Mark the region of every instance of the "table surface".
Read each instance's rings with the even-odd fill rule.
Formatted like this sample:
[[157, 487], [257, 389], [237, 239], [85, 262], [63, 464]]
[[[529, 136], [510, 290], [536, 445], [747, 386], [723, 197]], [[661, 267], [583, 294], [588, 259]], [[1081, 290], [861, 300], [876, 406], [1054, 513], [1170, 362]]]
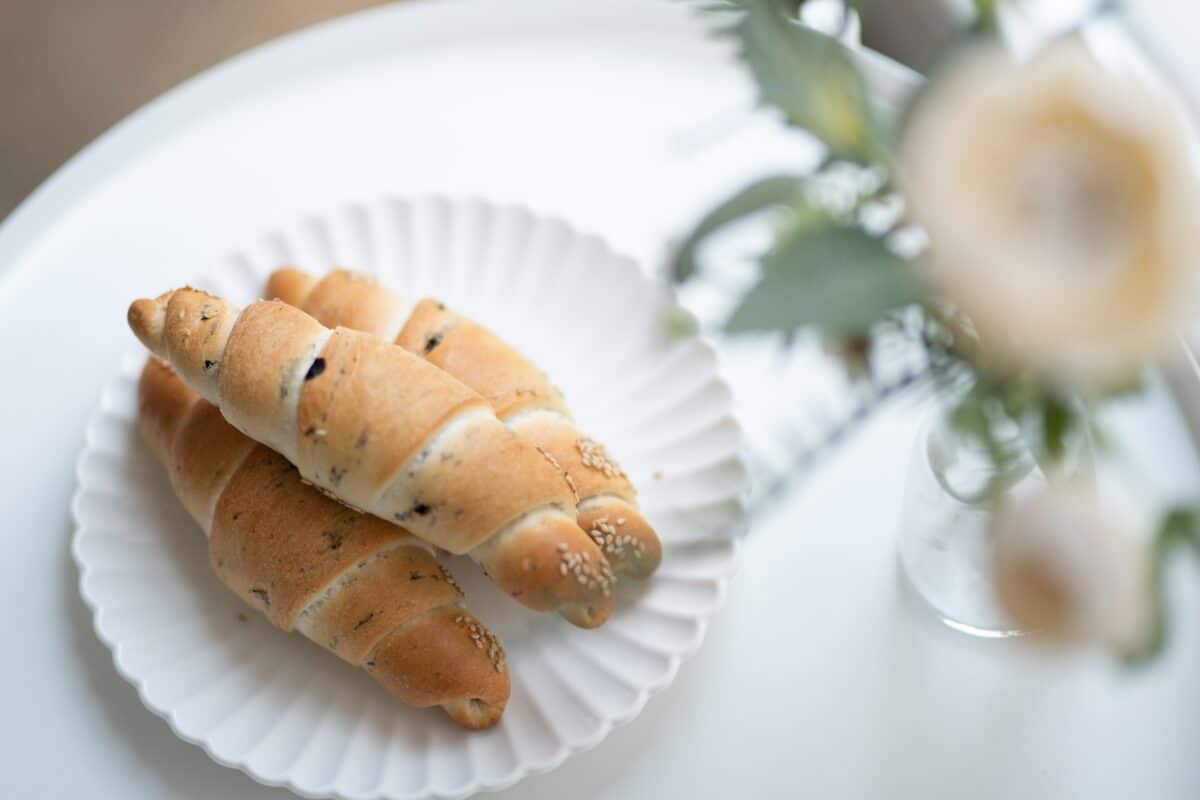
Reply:
[[[811, 161], [811, 147], [779, 138], [770, 121], [748, 117], [750, 90], [723, 50], [704, 39], [677, 3], [508, 0], [504, 15], [462, 12], [467, 3], [412, 3], [324, 25], [235, 59], [146, 108], [83, 152], [0, 228], [0, 374], [9, 376], [0, 399], [10, 452], [0, 486], [8, 557], [0, 561], [0, 603], [11, 609], [9, 657], [0, 662], [9, 722], [0, 731], [0, 797], [258, 798], [290, 796], [216, 764], [143, 708], [93, 633], [68, 550], [72, 465], [99, 388], [129, 343], [122, 317], [127, 298], [188, 279], [239, 241], [297, 213], [384, 191], [478, 194], [562, 215], [649, 264], [657, 262], [668, 239], [724, 190], [770, 164]], [[898, 572], [894, 544], [897, 515], [918, 408], [902, 403], [887, 410], [753, 527], [725, 608], [717, 615], [703, 648], [636, 720], [552, 773], [528, 779], [501, 794], [521, 798], [694, 796], [935, 797], [1200, 797], [1200, 627], [1196, 569], [1182, 561], [1170, 570], [1178, 625], [1167, 657], [1146, 671], [1127, 672], [1100, 655], [1048, 653], [1018, 642], [972, 640], [940, 626], [910, 594]], [[1200, 468], [1180, 420], [1162, 394], [1117, 413], [1111, 422], [1148, 491], [1171, 496], [1195, 487]], [[750, 398], [762, 389], [746, 377], [736, 389]]]

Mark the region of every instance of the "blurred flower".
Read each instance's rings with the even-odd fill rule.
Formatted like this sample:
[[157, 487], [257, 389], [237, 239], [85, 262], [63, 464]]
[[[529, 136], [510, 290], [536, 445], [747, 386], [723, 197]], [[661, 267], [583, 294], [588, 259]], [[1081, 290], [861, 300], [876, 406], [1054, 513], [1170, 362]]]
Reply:
[[1093, 485], [1081, 481], [1050, 486], [1040, 494], [1002, 509], [993, 516], [991, 527], [995, 548], [995, 581], [1000, 602], [1018, 626], [1049, 639], [1076, 644], [1100, 644], [1128, 652], [1141, 644], [1148, 633], [1153, 616], [1150, 562], [1145, 542], [1138, 538], [1147, 525], [1128, 507], [1102, 503]]
[[1193, 299], [1194, 262], [1200, 252], [1200, 186], [1189, 160], [1185, 125], [1167, 101], [1134, 82], [1105, 72], [1076, 42], [1056, 43], [1027, 64], [1018, 64], [998, 47], [981, 46], [950, 65], [914, 108], [902, 149], [905, 189], [913, 218], [928, 231], [931, 246], [923, 263], [937, 291], [971, 317], [979, 333], [985, 366], [999, 371], [1028, 369], [1057, 384], [1102, 388], [1131, 379], [1146, 362], [1158, 356]]

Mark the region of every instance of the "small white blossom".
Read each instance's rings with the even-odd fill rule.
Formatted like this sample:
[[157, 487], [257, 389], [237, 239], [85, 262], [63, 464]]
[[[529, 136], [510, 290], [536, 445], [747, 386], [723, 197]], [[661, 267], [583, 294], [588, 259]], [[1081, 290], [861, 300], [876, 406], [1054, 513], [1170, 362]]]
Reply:
[[1114, 501], [1102, 502], [1092, 483], [1074, 482], [1052, 486], [1033, 497], [999, 510], [993, 518], [991, 528], [995, 549], [995, 581], [1000, 602], [1018, 626], [1048, 639], [1077, 644], [1095, 644], [1127, 650], [1141, 643], [1152, 617], [1149, 562], [1145, 535], [1148, 522], [1127, 506]]

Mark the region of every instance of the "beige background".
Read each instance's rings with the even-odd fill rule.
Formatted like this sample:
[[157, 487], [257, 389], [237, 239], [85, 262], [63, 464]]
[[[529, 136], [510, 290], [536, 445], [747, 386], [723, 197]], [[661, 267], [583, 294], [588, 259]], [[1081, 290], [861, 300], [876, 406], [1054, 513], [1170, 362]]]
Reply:
[[[384, 3], [389, 0], [0, 0], [0, 220], [61, 163], [132, 111], [187, 78], [220, 61], [267, 40], [326, 19]], [[1200, 105], [1200, 9], [1182, 0], [1125, 0], [1125, 11], [1168, 73]], [[921, 8], [959, 0], [859, 0], [867, 13], [863, 33], [868, 43], [896, 55], [909, 55], [916, 64], [923, 59], [914, 44], [930, 36], [933, 19], [920, 13]], [[1081, 0], [1034, 0], [1051, 4]]]
[[386, 2], [382, 0], [0, 0], [0, 220], [61, 163], [132, 111], [191, 75], [263, 41], [329, 18]]

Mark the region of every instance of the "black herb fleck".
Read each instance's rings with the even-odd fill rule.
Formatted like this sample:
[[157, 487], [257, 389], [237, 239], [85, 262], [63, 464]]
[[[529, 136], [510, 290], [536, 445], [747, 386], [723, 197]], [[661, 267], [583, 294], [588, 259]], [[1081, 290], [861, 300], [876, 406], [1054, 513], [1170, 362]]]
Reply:
[[410, 581], [414, 581], [419, 580], [425, 577], [420, 571], [416, 570], [412, 570], [410, 573]]
[[210, 371], [216, 366], [218, 362], [211, 360], [205, 359], [203, 363], [203, 367], [205, 371]]
[[319, 376], [325, 371], [326, 363], [324, 358], [318, 357], [313, 362], [306, 374], [304, 380], [306, 381], [311, 380]]
[[374, 617], [376, 612], [372, 611], [364, 617], [356, 622], [353, 628], [355, 630], [359, 629], [370, 622]]
[[443, 338], [442, 333], [438, 332], [427, 338], [424, 348], [424, 353], [428, 354], [440, 344]]
[[249, 593], [259, 596], [263, 603], [264, 607], [270, 608], [270, 600], [266, 589], [260, 588], [252, 588]]
[[431, 507], [428, 505], [423, 503], [419, 503], [412, 508], [412, 512], [419, 516], [423, 516], [431, 512]]
[[339, 469], [336, 467], [330, 467], [329, 474], [330, 481], [334, 486], [338, 486], [346, 473], [346, 469]]
[[342, 545], [344, 541], [344, 535], [336, 531], [330, 530], [322, 532], [322, 536], [327, 540], [329, 549], [332, 550], [338, 550]]

